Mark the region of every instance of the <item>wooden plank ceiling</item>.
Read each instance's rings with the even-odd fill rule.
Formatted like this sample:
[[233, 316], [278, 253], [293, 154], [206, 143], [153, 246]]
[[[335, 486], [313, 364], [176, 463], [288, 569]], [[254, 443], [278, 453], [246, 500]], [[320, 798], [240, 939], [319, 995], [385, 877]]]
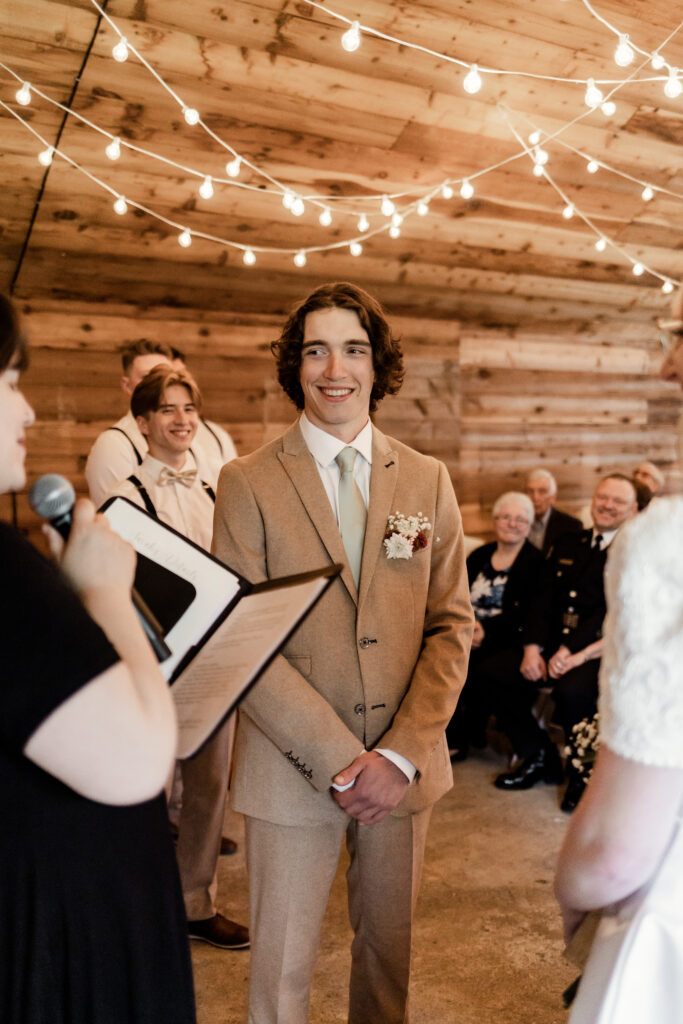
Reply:
[[[595, 251], [596, 235], [579, 216], [563, 219], [564, 201], [545, 179], [536, 177], [509, 124], [526, 140], [534, 125], [558, 138], [542, 143], [549, 155], [547, 172], [582, 214], [632, 258], [674, 280], [682, 276], [683, 98], [667, 99], [660, 82], [634, 82], [618, 89], [614, 116], [586, 110], [583, 86], [512, 76], [487, 76], [476, 96], [463, 91], [464, 72], [445, 60], [363, 33], [359, 50], [347, 53], [339, 43], [345, 24], [302, 0], [109, 0], [105, 12], [187, 106], [196, 107], [208, 127], [253, 166], [302, 196], [332, 196], [333, 224], [319, 225], [320, 208], [309, 202], [300, 218], [283, 209], [281, 189], [244, 164], [235, 183], [216, 184], [213, 199], [197, 195], [202, 178], [125, 148], [116, 163], [105, 157], [107, 138], [35, 94], [27, 107], [14, 99], [20, 81], [1, 68], [0, 284], [26, 303], [72, 300], [130, 306], [278, 314], [312, 285], [338, 277], [363, 281], [401, 316], [443, 318], [504, 327], [535, 322], [562, 324], [563, 335], [589, 335], [598, 322], [610, 323], [617, 341], [650, 331], [668, 304], [658, 277], [632, 274], [632, 263], [612, 246]], [[122, 64], [111, 57], [118, 36], [89, 0], [5, 0], [0, 9], [0, 59], [10, 70], [114, 136], [214, 178], [223, 178], [230, 153], [198, 126], [187, 126], [178, 104], [133, 54]], [[478, 65], [561, 77], [624, 79], [636, 70], [614, 64], [615, 38], [579, 0], [354, 0], [333, 0], [329, 9], [393, 36]], [[414, 204], [396, 239], [384, 231], [365, 240], [362, 255], [354, 258], [346, 247], [308, 254], [305, 267], [294, 267], [291, 252], [258, 252], [255, 266], [244, 266], [241, 250], [195, 237], [189, 249], [178, 245], [178, 229], [134, 208], [121, 217], [112, 210], [113, 196], [58, 156], [45, 168], [35, 158], [45, 145], [7, 110], [16, 111], [44, 139], [120, 194], [179, 225], [247, 246], [294, 250], [323, 247], [358, 236], [357, 216], [366, 211], [371, 231], [388, 221], [378, 210], [382, 194], [411, 192], [396, 202], [398, 209]], [[656, 51], [678, 26], [681, 8], [663, 0], [596, 0], [595, 9], [645, 51]], [[444, 181], [453, 181], [453, 198], [434, 197], [425, 216], [415, 213], [415, 200]], [[459, 195], [460, 180], [520, 153], [521, 157], [474, 179], [475, 194], [469, 201]], [[671, 65], [683, 67], [683, 29], [661, 51]], [[585, 160], [563, 142], [617, 169], [588, 174]], [[640, 181], [676, 192], [642, 200]], [[636, 78], [656, 75], [647, 62]]]

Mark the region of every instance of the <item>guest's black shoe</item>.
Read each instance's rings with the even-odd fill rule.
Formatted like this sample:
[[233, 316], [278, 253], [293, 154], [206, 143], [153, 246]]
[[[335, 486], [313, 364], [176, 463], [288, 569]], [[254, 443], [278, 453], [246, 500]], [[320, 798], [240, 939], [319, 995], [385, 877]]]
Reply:
[[188, 921], [188, 934], [190, 938], [203, 941], [219, 949], [238, 950], [249, 948], [250, 943], [248, 929], [241, 925], [226, 918], [221, 913], [217, 913], [212, 917], [207, 919]]
[[558, 753], [554, 746], [549, 744], [536, 753], [524, 759], [517, 768], [512, 771], [501, 774], [495, 780], [494, 785], [498, 788], [504, 790], [524, 790], [532, 788], [540, 781], [551, 784], [559, 784], [563, 778], [562, 766]]
[[569, 778], [569, 781], [560, 806], [562, 811], [566, 813], [572, 813], [578, 804], [585, 789], [585, 783], [581, 777], [572, 773]]
[[237, 843], [231, 838], [223, 836], [221, 839], [220, 852], [220, 856], [227, 856], [235, 854], [238, 848]]

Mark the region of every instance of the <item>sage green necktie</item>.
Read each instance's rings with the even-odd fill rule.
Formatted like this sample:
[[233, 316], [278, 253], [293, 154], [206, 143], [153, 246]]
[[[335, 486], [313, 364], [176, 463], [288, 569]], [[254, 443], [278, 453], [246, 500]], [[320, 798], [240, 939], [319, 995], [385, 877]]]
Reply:
[[367, 511], [362, 495], [353, 475], [353, 469], [357, 453], [356, 449], [346, 446], [335, 459], [340, 469], [341, 475], [338, 495], [340, 532], [354, 580], [358, 589], [367, 515]]

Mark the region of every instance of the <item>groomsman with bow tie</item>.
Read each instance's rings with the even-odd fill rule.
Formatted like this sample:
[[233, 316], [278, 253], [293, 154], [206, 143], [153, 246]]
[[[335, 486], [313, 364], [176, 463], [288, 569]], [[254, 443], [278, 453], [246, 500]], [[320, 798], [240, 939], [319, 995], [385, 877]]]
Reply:
[[[116, 486], [110, 494], [126, 497], [206, 550], [210, 549], [215, 498], [214, 491], [208, 482], [201, 479], [190, 450], [198, 428], [201, 400], [199, 389], [191, 376], [163, 363], [151, 369], [135, 388], [131, 401], [131, 412], [142, 435], [147, 440], [148, 450], [137, 470]], [[177, 854], [190, 936], [224, 949], [243, 949], [250, 945], [246, 928], [226, 918], [216, 910], [217, 864], [221, 848], [232, 741], [233, 720], [229, 719], [212, 740], [195, 758], [179, 761], [174, 786], [182, 785], [182, 800], [178, 824]]]
[[453, 488], [444, 465], [379, 432], [369, 418], [383, 396], [398, 391], [403, 375], [401, 350], [377, 301], [352, 283], [323, 284], [295, 309], [274, 346], [280, 383], [301, 414], [280, 438], [223, 468], [218, 485], [214, 534], [214, 553], [253, 582], [340, 562], [343, 570], [240, 707], [231, 798], [234, 808], [246, 814], [247, 860], [250, 879], [252, 951], [249, 1008], [249, 1024], [305, 1024], [321, 924], [344, 838], [350, 857], [347, 881], [353, 938], [348, 1021], [352, 1024], [404, 1024], [407, 1018], [412, 923], [430, 814], [435, 801], [454, 784], [444, 732], [465, 679], [473, 621], [468, 592], [462, 526]]

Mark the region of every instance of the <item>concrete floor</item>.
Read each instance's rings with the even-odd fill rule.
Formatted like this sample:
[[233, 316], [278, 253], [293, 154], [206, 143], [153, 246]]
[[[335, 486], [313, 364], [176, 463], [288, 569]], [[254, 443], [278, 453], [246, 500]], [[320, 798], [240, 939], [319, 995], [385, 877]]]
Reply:
[[[558, 809], [558, 789], [541, 784], [529, 792], [503, 793], [491, 786], [493, 776], [507, 767], [505, 757], [487, 749], [454, 767], [455, 787], [435, 808], [429, 837], [415, 932], [411, 1001], [411, 1024], [565, 1024], [567, 1013], [562, 1009], [561, 992], [574, 978], [577, 970], [563, 961], [560, 923], [551, 888], [555, 859], [568, 820]], [[331, 894], [311, 1001], [310, 1024], [346, 1024], [350, 934], [346, 911], [344, 876], [347, 856], [343, 853]], [[199, 1024], [245, 1024], [250, 953], [219, 951], [201, 943], [192, 942]], [[227, 811], [225, 832], [241, 844], [237, 855], [220, 859], [219, 907], [228, 916], [247, 924], [248, 902], [241, 817]]]

